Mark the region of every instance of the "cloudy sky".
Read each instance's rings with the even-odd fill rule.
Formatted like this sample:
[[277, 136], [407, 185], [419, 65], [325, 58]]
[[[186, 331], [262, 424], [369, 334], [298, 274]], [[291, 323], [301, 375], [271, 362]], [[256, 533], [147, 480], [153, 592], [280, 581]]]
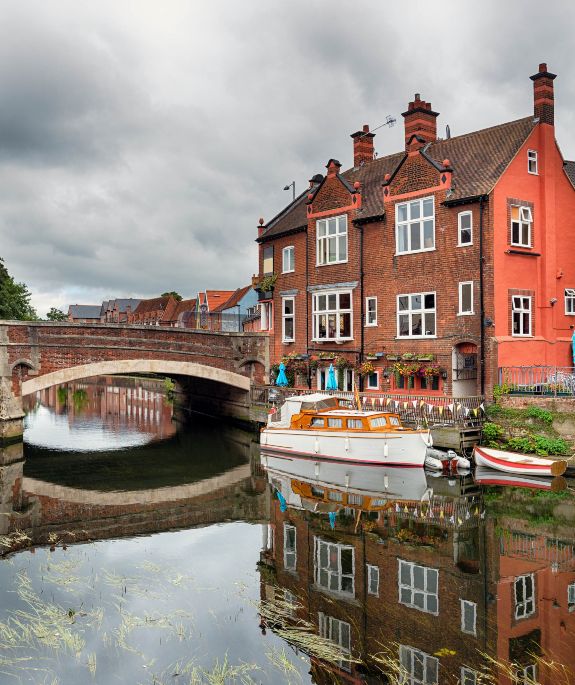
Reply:
[[0, 0], [0, 252], [13, 276], [29, 285], [41, 316], [52, 306], [64, 308], [70, 303], [96, 303], [113, 296], [153, 296], [173, 288], [188, 297], [203, 288], [233, 288], [246, 284], [257, 269], [255, 240], [258, 216], [269, 220], [291, 196], [283, 187], [295, 179], [298, 193], [332, 156], [349, 166], [353, 157], [350, 134], [366, 123], [376, 128], [390, 114], [398, 119], [396, 127], [378, 129], [375, 143], [379, 156], [403, 148], [402, 112], [416, 91], [439, 112], [438, 131], [450, 124], [452, 136], [531, 114], [533, 88], [529, 77], [543, 60], [556, 74], [556, 134], [565, 157], [575, 159], [575, 67], [572, 60], [575, 5], [562, 1], [534, 2], [527, 0], [373, 2], [244, 0], [201, 2], [194, 0], [101, 0], [97, 2]]

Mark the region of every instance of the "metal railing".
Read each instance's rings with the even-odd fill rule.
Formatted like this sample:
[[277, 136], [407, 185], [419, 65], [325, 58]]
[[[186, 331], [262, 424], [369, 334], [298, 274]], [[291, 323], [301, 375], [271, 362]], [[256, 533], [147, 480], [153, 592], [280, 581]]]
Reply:
[[500, 553], [505, 556], [526, 559], [533, 561], [550, 563], [554, 571], [564, 571], [575, 570], [575, 545], [570, 541], [564, 541], [557, 539], [520, 532], [506, 532], [500, 539]]
[[519, 395], [565, 396], [575, 396], [575, 367], [539, 366], [517, 366], [515, 367], [500, 367], [498, 380], [501, 388], [506, 394]]
[[[373, 410], [392, 411], [398, 413], [404, 423], [420, 425], [473, 426], [481, 426], [484, 420], [484, 396], [472, 396], [459, 398], [432, 395], [367, 392], [359, 393], [362, 409]], [[273, 386], [252, 386], [251, 393], [252, 404], [268, 407], [281, 405], [287, 396], [302, 395], [318, 392], [317, 390], [306, 390]], [[353, 392], [339, 391], [322, 391], [322, 393], [337, 395], [355, 404], [355, 396]]]

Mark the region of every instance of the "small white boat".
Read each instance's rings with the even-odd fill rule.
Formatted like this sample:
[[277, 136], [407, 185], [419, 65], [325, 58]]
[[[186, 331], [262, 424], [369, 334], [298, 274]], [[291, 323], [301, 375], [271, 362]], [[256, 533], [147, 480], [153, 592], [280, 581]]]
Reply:
[[445, 471], [451, 473], [469, 469], [471, 465], [469, 460], [464, 457], [459, 455], [453, 450], [444, 451], [433, 448], [428, 448], [426, 452], [425, 467], [434, 471]]
[[495, 485], [547, 490], [552, 491], [559, 491], [564, 490], [566, 486], [566, 480], [562, 477], [557, 477], [553, 479], [535, 476], [528, 476], [520, 474], [505, 473], [483, 466], [477, 466], [474, 476], [475, 482], [482, 485]]
[[476, 445], [474, 449], [474, 457], [476, 465], [481, 466], [485, 466], [507, 473], [550, 477], [562, 475], [568, 466], [565, 460], [554, 460], [541, 458], [530, 455], [519, 454]]
[[408, 428], [403, 426], [398, 413], [350, 409], [350, 401], [326, 394], [316, 393], [309, 395], [300, 395], [287, 398], [279, 411], [269, 415], [267, 424], [261, 433], [261, 445], [267, 450], [276, 449], [282, 452], [291, 451], [300, 455], [388, 466], [423, 467], [427, 448], [432, 444], [429, 430]]

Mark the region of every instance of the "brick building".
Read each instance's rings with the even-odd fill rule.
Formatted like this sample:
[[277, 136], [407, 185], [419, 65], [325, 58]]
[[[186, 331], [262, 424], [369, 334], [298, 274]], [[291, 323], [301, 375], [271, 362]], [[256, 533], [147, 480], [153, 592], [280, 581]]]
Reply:
[[67, 316], [69, 321], [76, 323], [100, 323], [100, 305], [85, 305], [75, 304], [73, 305], [69, 305]]
[[102, 302], [100, 314], [100, 321], [103, 323], [127, 323], [131, 314], [135, 311], [141, 299], [127, 298], [117, 298]]
[[575, 202], [575, 162], [564, 162], [554, 136], [554, 76], [543, 63], [533, 77], [534, 112], [525, 118], [444, 140], [437, 137], [437, 112], [417, 94], [404, 113], [405, 150], [378, 159], [374, 152], [374, 135], [367, 126], [352, 135], [354, 166], [344, 172], [336, 159], [329, 159], [326, 176], [314, 175], [309, 188], [266, 224], [259, 220], [259, 329], [271, 332], [273, 363], [289, 355], [301, 358], [295, 384], [323, 388], [327, 366], [335, 361], [340, 372], [340, 388], [348, 390], [359, 376], [364, 390], [461, 395], [491, 394], [500, 367], [540, 364], [571, 366], [570, 343], [575, 314], [575, 261], [572, 249]]
[[173, 320], [174, 313], [178, 305], [178, 301], [171, 295], [144, 300], [141, 300], [133, 312], [128, 317], [128, 323], [135, 324], [161, 326], [170, 326]]

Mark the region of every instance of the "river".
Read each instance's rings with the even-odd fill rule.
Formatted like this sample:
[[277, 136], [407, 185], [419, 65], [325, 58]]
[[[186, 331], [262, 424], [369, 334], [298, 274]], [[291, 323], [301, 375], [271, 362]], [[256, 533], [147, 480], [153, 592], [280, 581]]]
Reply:
[[436, 478], [422, 471], [332, 464], [262, 455], [253, 433], [200, 416], [178, 421], [160, 381], [101, 378], [47, 390], [27, 399], [25, 442], [0, 450], [0, 682], [60, 685], [247, 683], [408, 683], [412, 685], [502, 683], [575, 683], [575, 505], [570, 481], [503, 486], [468, 475]]

